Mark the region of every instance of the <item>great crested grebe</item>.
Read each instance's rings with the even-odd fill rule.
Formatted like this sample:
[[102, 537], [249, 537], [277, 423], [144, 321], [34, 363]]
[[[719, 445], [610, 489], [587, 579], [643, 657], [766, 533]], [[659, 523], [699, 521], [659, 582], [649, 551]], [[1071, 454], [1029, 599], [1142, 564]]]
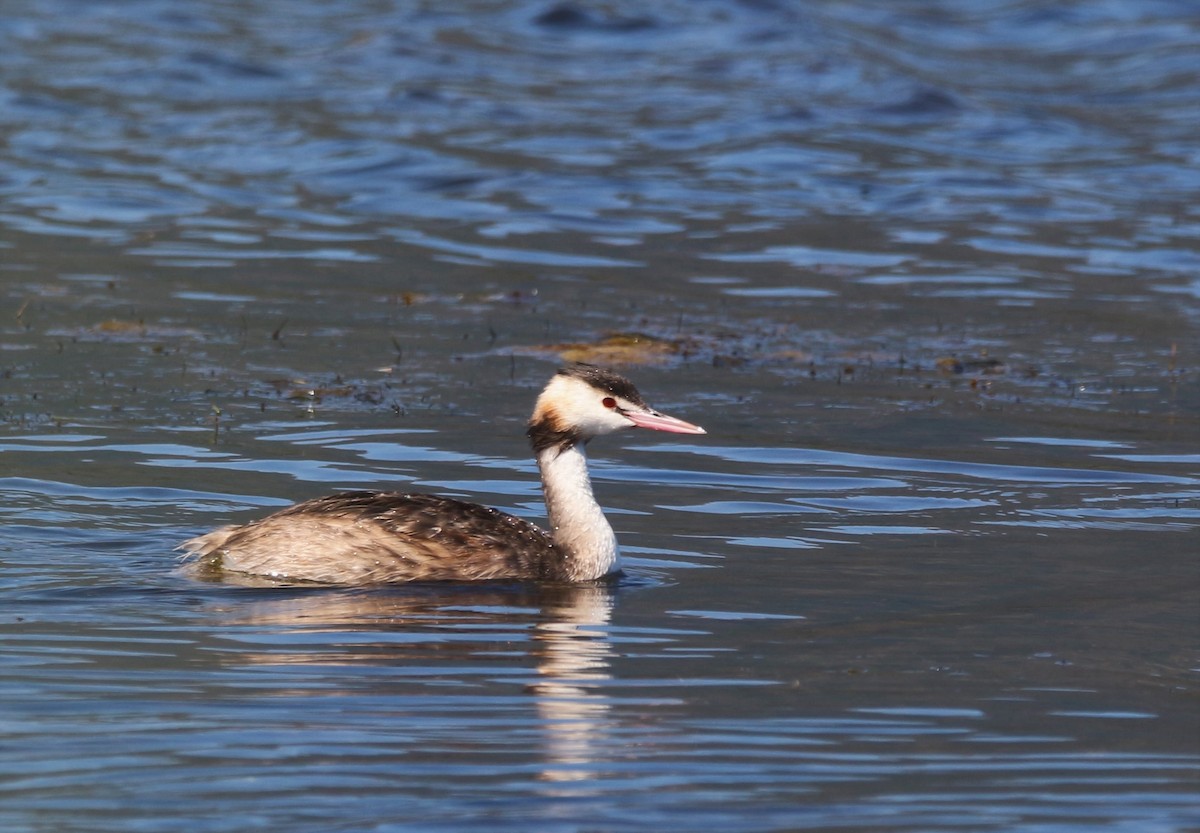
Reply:
[[356, 491], [308, 500], [246, 525], [224, 527], [181, 544], [191, 567], [207, 573], [226, 572], [278, 581], [347, 585], [425, 581], [531, 580], [566, 582], [592, 581], [621, 571], [616, 536], [594, 497], [583, 447], [595, 437], [634, 427], [684, 434], [703, 434], [705, 429], [651, 409], [630, 381], [614, 372], [583, 363], [560, 368], [538, 397], [527, 431], [540, 472], [551, 531], [489, 507], [434, 495]]

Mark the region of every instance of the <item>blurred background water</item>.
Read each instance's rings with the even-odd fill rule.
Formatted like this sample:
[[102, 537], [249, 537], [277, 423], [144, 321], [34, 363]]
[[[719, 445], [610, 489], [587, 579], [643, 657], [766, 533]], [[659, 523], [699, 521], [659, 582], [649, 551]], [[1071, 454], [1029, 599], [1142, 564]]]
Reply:
[[[468, 3], [10, 0], [0, 19], [0, 821], [5, 831], [860, 830], [1182, 831], [1200, 829], [1200, 393], [1195, 362], [1200, 346], [1200, 16], [1191, 2], [858, 2]], [[302, 589], [199, 584], [177, 574], [173, 546], [194, 533], [340, 488], [408, 488], [465, 496], [539, 520], [540, 496], [522, 430], [537, 389], [564, 358], [621, 366], [656, 406], [709, 428], [708, 438], [624, 437], [593, 448], [594, 480], [628, 557], [628, 576], [615, 586]]]

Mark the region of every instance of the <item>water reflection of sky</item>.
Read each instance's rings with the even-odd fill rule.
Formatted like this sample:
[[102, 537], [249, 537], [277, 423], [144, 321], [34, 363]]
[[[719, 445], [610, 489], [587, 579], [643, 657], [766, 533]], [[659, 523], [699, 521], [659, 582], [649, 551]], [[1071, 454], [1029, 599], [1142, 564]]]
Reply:
[[[476, 4], [87, 3], [15, 0], [0, 25], [0, 372], [1, 826], [6, 830], [685, 830], [1113, 828], [1181, 832], [1195, 827], [1195, 530], [1199, 523], [1196, 158], [1200, 29], [1186, 3], [1013, 2]], [[619, 534], [629, 573], [616, 587], [291, 589], [195, 583], [178, 574], [174, 545], [195, 533], [337, 488], [411, 488], [464, 495], [538, 520], [543, 509], [522, 433], [535, 390], [561, 355], [626, 362], [652, 403], [708, 427], [705, 443], [633, 435], [591, 448], [594, 484]]]

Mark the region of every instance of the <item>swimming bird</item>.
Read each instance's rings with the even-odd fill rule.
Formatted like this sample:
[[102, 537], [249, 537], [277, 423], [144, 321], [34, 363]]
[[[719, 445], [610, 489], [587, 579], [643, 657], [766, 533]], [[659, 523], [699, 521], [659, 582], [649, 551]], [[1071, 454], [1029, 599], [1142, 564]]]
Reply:
[[586, 442], [596, 437], [635, 427], [681, 434], [705, 434], [705, 429], [650, 408], [630, 381], [610, 370], [580, 363], [559, 369], [539, 395], [526, 431], [540, 472], [550, 529], [545, 530], [523, 519], [477, 504], [429, 494], [358, 491], [346, 492], [305, 501], [245, 525], [224, 527], [181, 544], [190, 567], [206, 574], [227, 573], [264, 578], [273, 582], [354, 585], [424, 581], [465, 581], [498, 580], [573, 582], [591, 581], [620, 572], [620, 556], [615, 534], [593, 495], [585, 453]]

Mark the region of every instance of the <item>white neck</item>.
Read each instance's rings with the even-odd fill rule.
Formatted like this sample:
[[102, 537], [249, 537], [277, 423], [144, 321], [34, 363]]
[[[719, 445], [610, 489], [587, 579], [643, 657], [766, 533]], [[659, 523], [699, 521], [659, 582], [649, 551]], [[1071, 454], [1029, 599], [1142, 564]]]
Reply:
[[569, 579], [575, 581], [593, 580], [620, 570], [620, 559], [615, 534], [594, 497], [588, 473], [586, 457], [581, 446], [572, 445], [560, 451], [554, 447], [539, 453], [537, 460], [541, 475], [551, 532], [556, 545], [568, 559], [566, 569]]

